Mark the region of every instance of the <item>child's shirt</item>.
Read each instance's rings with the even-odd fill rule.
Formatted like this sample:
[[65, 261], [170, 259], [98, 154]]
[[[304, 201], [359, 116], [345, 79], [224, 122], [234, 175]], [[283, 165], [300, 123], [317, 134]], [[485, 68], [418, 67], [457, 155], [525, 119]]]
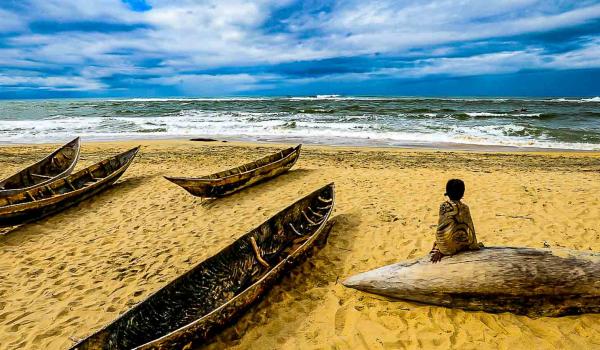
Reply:
[[444, 202], [440, 205], [439, 216], [439, 220], [436, 232], [436, 244], [441, 253], [445, 255], [451, 255], [464, 250], [479, 249], [473, 223], [468, 206], [460, 201], [449, 200]]

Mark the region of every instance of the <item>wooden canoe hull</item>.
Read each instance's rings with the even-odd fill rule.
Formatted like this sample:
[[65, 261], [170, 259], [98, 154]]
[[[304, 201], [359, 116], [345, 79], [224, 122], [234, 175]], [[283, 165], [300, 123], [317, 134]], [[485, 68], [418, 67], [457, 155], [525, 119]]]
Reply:
[[[0, 198], [0, 227], [7, 227], [35, 221], [66, 209], [106, 189], [119, 179], [132, 162], [139, 149], [137, 147], [128, 151], [102, 161], [68, 176], [41, 187], [36, 188], [23, 192]], [[85, 180], [85, 176], [89, 174], [98, 174], [102, 171], [100, 164], [112, 164], [115, 168], [99, 181], [73, 190], [64, 189], [70, 187], [69, 183], [77, 185]], [[54, 195], [50, 195], [49, 190], [54, 191]], [[32, 201], [30, 196], [37, 199]]]
[[345, 286], [394, 298], [442, 306], [491, 312], [508, 312], [532, 316], [559, 316], [575, 314], [600, 312], [600, 254], [562, 249], [543, 249], [500, 247], [490, 247], [446, 257], [436, 264], [431, 263], [428, 256], [421, 259], [403, 262], [386, 266], [350, 277], [343, 282]]
[[[202, 262], [125, 313], [107, 326], [75, 345], [72, 349], [180, 349], [207, 339], [238, 317], [251, 305], [257, 301], [293, 266], [299, 263], [315, 249], [325, 243], [330, 227], [327, 223], [334, 204], [334, 185], [330, 184], [301, 199], [280, 212], [224, 249], [216, 255]], [[306, 226], [306, 235], [297, 235], [287, 224], [294, 222], [299, 230], [306, 208], [315, 208], [321, 197], [331, 199], [322, 211], [321, 222], [311, 227]], [[255, 240], [257, 248], [269, 267], [262, 266], [252, 247], [251, 240]], [[293, 239], [302, 241], [293, 243]]]
[[199, 178], [190, 178], [164, 177], [168, 180], [182, 187], [192, 195], [207, 198], [212, 198], [223, 197], [258, 183], [278, 176], [289, 170], [295, 164], [299, 157], [300, 153], [301, 145], [299, 145], [265, 157], [250, 163], [228, 170]]
[[0, 181], [0, 197], [7, 196], [42, 186], [67, 176], [73, 171], [79, 158], [80, 150], [80, 138], [78, 137], [57, 149], [43, 159], [21, 170], [15, 174]]

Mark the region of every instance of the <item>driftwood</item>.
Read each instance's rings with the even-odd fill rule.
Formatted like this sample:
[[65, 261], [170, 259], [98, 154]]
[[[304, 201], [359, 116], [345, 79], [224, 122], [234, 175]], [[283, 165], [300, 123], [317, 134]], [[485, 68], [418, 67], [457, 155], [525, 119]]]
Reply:
[[41, 186], [43, 186], [55, 180], [63, 178], [69, 175], [73, 170], [79, 158], [80, 150], [80, 138], [78, 137], [57, 149], [41, 160], [0, 181], [0, 197], [3, 197], [22, 192]]
[[0, 227], [12, 226], [37, 220], [65, 209], [106, 189], [121, 176], [132, 162], [139, 149], [136, 147], [128, 151], [104, 160], [61, 179], [56, 180], [43, 186], [7, 196], [0, 197]]
[[403, 262], [386, 266], [350, 277], [343, 282], [345, 286], [394, 298], [468, 310], [480, 310], [490, 312], [508, 312], [533, 316], [558, 316], [594, 312], [600, 312], [600, 254], [562, 249], [545, 249], [498, 247], [490, 247], [479, 250], [465, 252], [449, 257], [444, 257], [438, 264], [432, 264], [427, 256], [421, 259]]
[[296, 162], [300, 154], [301, 145], [298, 145], [240, 166], [210, 175], [198, 178], [164, 177], [168, 180], [180, 186], [186, 190], [192, 195], [207, 198], [223, 197], [259, 182], [275, 177], [289, 170]]
[[[334, 185], [329, 184], [294, 203], [246, 234], [212, 257], [202, 262], [123, 314], [111, 323], [75, 345], [71, 349], [172, 349], [191, 348], [191, 343], [206, 340], [237, 317], [253, 303], [266, 293], [291, 266], [300, 262], [316, 248], [325, 243], [331, 227], [326, 223], [333, 209]], [[320, 214], [319, 224], [311, 227], [302, 214], [311, 208]], [[319, 198], [331, 199], [328, 209], [319, 210], [315, 207], [322, 203]], [[300, 236], [288, 227], [293, 222], [300, 231]]]

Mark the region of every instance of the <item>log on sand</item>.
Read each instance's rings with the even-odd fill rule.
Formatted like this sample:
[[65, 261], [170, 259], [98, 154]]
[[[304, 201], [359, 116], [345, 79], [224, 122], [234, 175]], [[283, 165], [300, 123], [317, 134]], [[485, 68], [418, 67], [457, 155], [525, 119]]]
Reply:
[[491, 312], [510, 312], [534, 317], [541, 316], [560, 316], [584, 313], [593, 313], [600, 312], [600, 254], [563, 249], [544, 249], [501, 247], [488, 247], [480, 250], [464, 252], [450, 257], [445, 257], [437, 264], [430, 263], [429, 256], [416, 260], [402, 262], [386, 266], [350, 277], [343, 282], [345, 286], [389, 297], [448, 307]]

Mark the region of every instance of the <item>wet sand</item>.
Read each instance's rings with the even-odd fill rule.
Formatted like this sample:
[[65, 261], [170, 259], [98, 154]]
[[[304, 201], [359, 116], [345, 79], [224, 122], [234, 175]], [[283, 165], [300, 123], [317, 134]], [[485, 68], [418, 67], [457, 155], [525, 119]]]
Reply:
[[[439, 203], [443, 200], [445, 180], [459, 176], [468, 184], [464, 201], [470, 205], [479, 239], [489, 245], [542, 247], [544, 243], [574, 249], [600, 251], [600, 153], [546, 153], [458, 152], [408, 149], [306, 146], [295, 168], [286, 174], [223, 199], [203, 202], [163, 179], [163, 175], [198, 176], [235, 166], [272, 152], [284, 145], [177, 141], [137, 141], [143, 146], [139, 156], [116, 186], [64, 212], [32, 224], [0, 230], [0, 349], [63, 349], [96, 330], [197, 263], [209, 257], [298, 198], [327, 183], [336, 182], [335, 224], [327, 245], [311, 259], [289, 273], [266, 297], [204, 348], [265, 349], [445, 349], [452, 348], [469, 349], [588, 349], [600, 347], [600, 314], [536, 319], [521, 316], [470, 312], [390, 300], [343, 287], [339, 281], [349, 275], [408, 258], [423, 256], [431, 248]], [[56, 145], [0, 147], [1, 178], [43, 156]], [[78, 169], [135, 145], [131, 142], [107, 142], [89, 143], [84, 140]]]

